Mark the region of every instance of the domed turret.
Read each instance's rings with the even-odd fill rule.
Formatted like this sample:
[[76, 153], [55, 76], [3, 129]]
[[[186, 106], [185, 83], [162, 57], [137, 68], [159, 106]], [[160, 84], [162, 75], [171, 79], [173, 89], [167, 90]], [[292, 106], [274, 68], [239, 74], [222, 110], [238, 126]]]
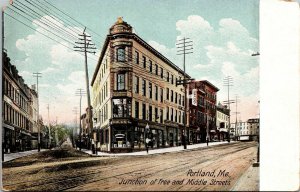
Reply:
[[127, 22], [123, 21], [122, 17], [118, 17], [117, 22], [111, 27], [109, 31], [111, 33], [109, 34], [125, 33], [132, 33], [132, 29], [131, 24], [130, 26]]

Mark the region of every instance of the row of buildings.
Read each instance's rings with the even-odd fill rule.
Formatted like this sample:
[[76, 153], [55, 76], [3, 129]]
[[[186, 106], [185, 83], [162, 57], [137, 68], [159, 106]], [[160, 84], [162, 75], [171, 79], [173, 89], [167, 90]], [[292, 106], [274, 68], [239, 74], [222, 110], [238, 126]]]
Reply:
[[38, 116], [37, 112], [38, 106], [38, 95], [36, 91], [34, 85], [31, 89], [28, 85], [24, 83], [24, 79], [19, 75], [16, 66], [12, 65], [8, 56], [6, 52], [3, 52], [3, 64], [2, 95], [3, 98], [2, 103], [2, 137], [3, 150], [5, 154], [6, 153], [21, 151], [37, 148], [38, 140], [37, 142], [38, 132]]
[[[185, 98], [184, 85], [176, 83], [185, 79], [190, 79], [190, 76], [183, 71], [132, 31], [132, 27], [120, 18], [117, 22], [110, 28], [103, 47], [91, 82], [92, 90], [92, 111], [93, 121], [87, 121], [88, 114], [83, 115], [81, 119], [83, 127], [81, 132], [83, 140], [87, 143], [92, 140], [95, 144], [98, 150], [112, 152], [127, 152], [145, 149], [146, 133], [146, 127], [149, 127], [153, 137], [152, 139], [154, 148], [177, 146], [182, 145], [183, 141], [183, 135], [186, 135], [186, 140], [189, 144], [205, 142], [207, 137], [211, 140], [224, 140], [228, 138], [229, 122], [229, 110], [220, 104], [216, 105], [218, 88], [207, 80], [199, 81], [192, 80], [186, 85], [188, 98]], [[187, 105], [187, 115], [184, 114], [185, 105]]]

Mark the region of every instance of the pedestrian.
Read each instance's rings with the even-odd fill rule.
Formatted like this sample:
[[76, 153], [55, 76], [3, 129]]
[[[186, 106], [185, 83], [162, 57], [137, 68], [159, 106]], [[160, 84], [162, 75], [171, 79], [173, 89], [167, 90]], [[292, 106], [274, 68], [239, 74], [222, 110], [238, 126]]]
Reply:
[[148, 138], [146, 138], [146, 150], [148, 155], [148, 150], [150, 142], [150, 139]]
[[207, 145], [208, 146], [209, 141], [209, 137], [207, 135], [206, 139]]

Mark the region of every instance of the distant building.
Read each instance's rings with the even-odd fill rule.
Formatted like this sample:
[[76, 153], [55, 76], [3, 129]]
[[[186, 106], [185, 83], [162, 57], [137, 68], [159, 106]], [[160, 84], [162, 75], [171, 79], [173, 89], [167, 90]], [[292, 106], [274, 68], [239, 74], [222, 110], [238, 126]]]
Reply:
[[235, 127], [237, 127], [237, 135], [239, 140], [256, 140], [258, 139], [259, 131], [259, 119], [257, 118], [253, 118], [255, 119], [248, 119], [247, 122], [237, 122], [237, 126], [236, 123], [231, 123], [231, 126], [232, 130], [235, 130]]
[[189, 137], [189, 141], [193, 143], [205, 142], [207, 134], [210, 138], [210, 140], [217, 138], [216, 115], [216, 104], [217, 92], [220, 90], [212, 84], [206, 80], [200, 81], [191, 81], [189, 85], [189, 94], [191, 97], [189, 100], [189, 109], [190, 113], [189, 117], [190, 121]]
[[[177, 80], [183, 79], [184, 75], [182, 70], [133, 32], [130, 25], [119, 18], [117, 22], [111, 27], [107, 36], [95, 71], [91, 82], [93, 95], [92, 99], [94, 126], [94, 131], [93, 136], [98, 148], [103, 151], [118, 152], [125, 152], [145, 149], [146, 134], [145, 127], [148, 124], [153, 135], [152, 141], [154, 148], [174, 146], [181, 145], [184, 124], [184, 109], [185, 101], [183, 85], [176, 85]], [[189, 122], [187, 118], [187, 127], [189, 126]], [[186, 78], [191, 78], [187, 74]]]
[[224, 140], [228, 139], [229, 121], [229, 110], [226, 105], [222, 105], [221, 103], [218, 103], [216, 111], [217, 111], [216, 122], [217, 129], [218, 135], [218, 140]]
[[2, 140], [3, 144], [3, 148], [5, 153], [28, 150], [34, 148], [32, 140], [36, 140], [38, 138], [31, 135], [35, 132], [37, 127], [36, 123], [38, 118], [34, 112], [37, 106], [36, 103], [38, 97], [34, 90], [30, 89], [24, 82], [23, 78], [18, 74], [18, 71], [15, 66], [10, 63], [10, 59], [7, 55], [7, 53], [3, 52], [3, 77], [2, 81], [3, 89], [3, 99], [2, 103], [3, 111], [3, 131], [2, 129], [3, 136]]

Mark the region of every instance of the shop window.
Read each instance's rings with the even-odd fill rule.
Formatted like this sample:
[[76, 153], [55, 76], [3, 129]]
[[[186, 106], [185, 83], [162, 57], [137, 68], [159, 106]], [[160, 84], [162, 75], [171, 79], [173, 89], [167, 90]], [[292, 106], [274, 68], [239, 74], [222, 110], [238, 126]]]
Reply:
[[113, 117], [127, 117], [131, 116], [131, 100], [127, 99], [113, 99]]

